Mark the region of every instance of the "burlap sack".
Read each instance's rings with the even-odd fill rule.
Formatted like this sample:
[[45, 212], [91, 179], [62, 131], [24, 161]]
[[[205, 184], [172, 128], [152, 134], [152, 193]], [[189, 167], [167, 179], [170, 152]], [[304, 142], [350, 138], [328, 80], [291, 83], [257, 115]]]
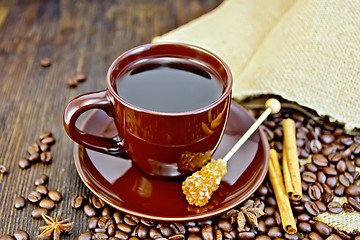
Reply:
[[235, 80], [233, 91], [234, 97], [240, 100], [248, 96], [263, 94], [277, 94], [288, 100], [295, 101], [301, 105], [315, 109], [319, 115], [328, 115], [333, 119], [345, 124], [347, 129], [360, 128], [360, 93], [360, 1], [342, 0], [225, 0], [218, 8], [207, 14], [162, 36], [154, 38], [154, 42], [165, 41], [178, 41], [198, 45], [213, 51], [228, 63], [233, 73]]
[[[205, 48], [215, 53], [225, 60], [231, 68], [234, 78], [233, 96], [240, 100], [252, 95], [269, 94], [277, 94], [288, 100], [294, 101], [301, 105], [314, 109], [320, 115], [326, 115], [337, 121], [344, 123], [347, 129], [360, 128], [360, 1], [345, 0], [226, 0], [218, 8], [203, 16], [162, 36], [154, 38], [153, 42], [183, 42], [197, 45]], [[333, 214], [326, 212], [319, 215], [317, 219], [323, 221], [333, 227], [347, 232], [356, 231], [360, 232], [360, 212]], [[346, 199], [336, 199], [341, 203]]]

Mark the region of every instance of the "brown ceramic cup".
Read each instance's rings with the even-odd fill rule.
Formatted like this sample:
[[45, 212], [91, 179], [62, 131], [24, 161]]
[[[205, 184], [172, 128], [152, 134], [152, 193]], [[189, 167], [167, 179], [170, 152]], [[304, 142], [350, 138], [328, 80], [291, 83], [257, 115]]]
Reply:
[[[187, 152], [194, 153], [203, 153], [215, 150], [223, 136], [228, 117], [231, 100], [232, 76], [228, 66], [217, 56], [206, 50], [192, 45], [176, 43], [153, 43], [136, 47], [120, 55], [111, 65], [107, 73], [106, 79], [107, 89], [99, 92], [85, 94], [71, 100], [65, 109], [63, 121], [66, 132], [74, 141], [90, 149], [114, 155], [125, 152], [137, 167], [146, 174], [155, 177], [170, 178], [183, 176], [187, 173], [178, 168], [178, 163], [183, 153]], [[117, 92], [116, 79], [123, 74], [136, 63], [145, 59], [161, 57], [179, 58], [195, 62], [202, 68], [212, 72], [220, 82], [222, 89], [221, 96], [207, 106], [194, 110], [182, 112], [159, 112], [142, 108], [134, 105], [122, 98]], [[86, 111], [95, 108], [101, 109], [114, 119], [118, 132], [118, 136], [107, 138], [92, 135], [77, 128], [75, 124], [79, 116]]]

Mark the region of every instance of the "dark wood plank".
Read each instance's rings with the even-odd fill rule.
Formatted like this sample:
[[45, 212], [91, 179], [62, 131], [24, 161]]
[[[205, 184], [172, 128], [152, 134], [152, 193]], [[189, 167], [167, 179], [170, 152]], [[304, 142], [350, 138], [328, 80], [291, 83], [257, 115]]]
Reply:
[[[37, 227], [45, 223], [30, 217], [35, 205], [28, 203], [24, 210], [16, 210], [13, 206], [14, 198], [19, 195], [26, 196], [34, 189], [34, 179], [43, 172], [51, 177], [47, 188], [59, 190], [63, 195], [64, 199], [51, 214], [61, 210], [65, 216], [74, 219], [76, 225], [72, 236], [65, 236], [64, 239], [73, 239], [87, 228], [84, 213], [70, 209], [70, 199], [76, 193], [84, 193], [88, 191], [78, 176], [72, 160], [73, 142], [67, 137], [62, 125], [62, 113], [69, 100], [76, 96], [86, 92], [105, 89], [105, 76], [107, 68], [116, 57], [126, 50], [140, 44], [149, 42], [154, 36], [162, 34], [211, 10], [220, 4], [221, 0], [183, 0], [179, 1], [161, 0], [77, 1], [68, 0], [50, 1], [22, 1], [0, 1], [0, 163], [8, 168], [8, 175], [0, 175], [0, 235], [11, 234], [18, 229], [23, 229], [29, 232], [32, 240], [39, 232]], [[52, 147], [53, 161], [49, 166], [38, 162], [25, 171], [18, 167], [18, 159], [27, 156], [26, 150], [28, 145], [38, 141], [38, 134], [44, 131], [53, 131], [57, 143]], [[84, 72], [88, 77], [87, 81], [72, 89], [68, 88], [65, 80], [77, 72]], [[42, 68], [38, 62], [45, 57], [51, 58], [53, 64], [48, 68]]]

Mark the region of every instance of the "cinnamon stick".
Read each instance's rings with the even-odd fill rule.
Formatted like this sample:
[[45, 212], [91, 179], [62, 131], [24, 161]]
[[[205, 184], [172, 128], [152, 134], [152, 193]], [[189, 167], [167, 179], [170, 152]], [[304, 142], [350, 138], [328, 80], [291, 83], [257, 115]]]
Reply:
[[297, 230], [294, 217], [292, 211], [289, 199], [286, 193], [283, 181], [283, 179], [277, 153], [275, 149], [270, 149], [269, 173], [270, 181], [272, 185], [277, 203], [280, 214], [282, 224], [284, 231], [290, 234], [296, 234]]
[[[302, 197], [302, 192], [301, 179], [299, 167], [299, 163], [297, 154], [296, 133], [295, 121], [289, 118], [283, 120], [283, 159], [285, 158], [286, 166], [283, 162], [283, 172], [284, 170], [284, 164], [285, 166], [284, 179], [286, 180], [285, 184], [287, 192], [291, 200], [299, 201]], [[291, 182], [288, 180], [291, 179]], [[291, 188], [290, 186], [291, 183]]]
[[285, 190], [289, 198], [291, 198], [294, 193], [294, 190], [288, 167], [288, 164], [286, 155], [283, 150], [282, 164], [283, 174], [284, 183], [285, 187]]

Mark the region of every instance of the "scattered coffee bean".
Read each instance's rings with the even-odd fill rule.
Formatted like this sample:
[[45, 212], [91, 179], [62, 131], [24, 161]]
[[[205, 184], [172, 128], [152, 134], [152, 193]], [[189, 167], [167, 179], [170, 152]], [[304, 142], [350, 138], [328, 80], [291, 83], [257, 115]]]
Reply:
[[35, 153], [38, 153], [40, 150], [39, 145], [35, 143], [31, 145], [27, 148], [28, 153], [31, 155]]
[[308, 171], [304, 171], [302, 175], [302, 180], [308, 183], [313, 183], [315, 182], [317, 178], [315, 174], [312, 172]]
[[18, 162], [18, 164], [20, 168], [25, 169], [29, 168], [31, 165], [30, 161], [29, 160], [25, 158], [21, 158]]
[[320, 167], [324, 167], [328, 166], [328, 161], [326, 157], [324, 155], [320, 154], [314, 154], [312, 157], [312, 162], [316, 165]]
[[35, 188], [35, 192], [36, 191], [43, 195], [47, 195], [48, 194], [48, 190], [46, 186], [39, 184], [41, 185], [37, 185]]
[[14, 203], [14, 207], [17, 209], [21, 209], [25, 207], [26, 203], [26, 199], [24, 197], [20, 196], [19, 196], [15, 198]]
[[92, 205], [88, 204], [87, 203], [84, 207], [84, 209], [83, 209], [86, 216], [91, 217], [95, 216], [96, 214], [96, 210]]
[[7, 234], [2, 236], [1, 235], [0, 240], [17, 240], [15, 238], [10, 235]]
[[329, 212], [334, 213], [339, 213], [343, 210], [341, 204], [337, 202], [336, 202], [332, 201], [334, 202], [329, 202], [327, 206]]
[[7, 169], [4, 165], [0, 165], [0, 174], [6, 174], [7, 173]]
[[35, 186], [42, 185], [44, 185], [48, 182], [49, 178], [46, 174], [42, 174], [38, 176], [35, 180]]
[[55, 138], [51, 137], [53, 136], [49, 136], [44, 138], [41, 140], [41, 143], [46, 144], [50, 146], [54, 144], [55, 142]]
[[87, 76], [83, 73], [77, 73], [75, 76], [76, 81], [79, 82], [84, 82], [87, 78]]
[[348, 202], [356, 211], [360, 211], [360, 202], [356, 200], [356, 199], [352, 197], [348, 197]]
[[41, 208], [43, 208], [48, 210], [52, 210], [55, 206], [55, 205], [54, 201], [53, 201], [49, 199], [42, 199], [41, 201], [40, 199], [39, 206]]
[[73, 77], [69, 77], [67, 80], [67, 83], [70, 88], [74, 88], [77, 87], [78, 83], [75, 77], [71, 76]]
[[342, 208], [343, 206], [344, 211], [349, 212], [353, 212], [355, 210], [352, 206], [351, 204], [347, 203], [343, 203]]
[[51, 162], [52, 158], [52, 153], [49, 151], [44, 151], [46, 152], [42, 152], [40, 155], [40, 159], [43, 163], [47, 163]]
[[92, 239], [92, 235], [90, 231], [87, 231], [82, 233], [78, 236], [77, 240], [90, 240]]
[[55, 190], [52, 190], [48, 192], [48, 195], [49, 199], [55, 202], [60, 202], [62, 200], [62, 196], [61, 193]]
[[42, 214], [46, 215], [48, 214], [48, 210], [47, 209], [37, 208], [35, 209], [31, 212], [31, 216], [36, 219], [38, 219], [42, 218]]
[[30, 239], [29, 235], [26, 231], [22, 230], [16, 230], [14, 233], [14, 238], [17, 240], [26, 240]]
[[77, 194], [73, 196], [71, 200], [71, 204], [72, 208], [78, 209], [82, 207], [84, 201], [84, 197], [80, 195]]
[[37, 152], [33, 153], [33, 154], [29, 156], [28, 160], [32, 163], [34, 163], [38, 161], [40, 157], [40, 154]]
[[310, 233], [312, 231], [312, 227], [310, 223], [306, 222], [300, 222], [298, 225], [298, 230], [301, 232], [306, 233]]
[[27, 198], [31, 203], [35, 203], [39, 202], [42, 198], [41, 194], [40, 193], [36, 191], [31, 191], [33, 192], [30, 192]]
[[47, 58], [42, 58], [40, 61], [40, 65], [45, 68], [51, 66], [51, 59], [46, 57]]

